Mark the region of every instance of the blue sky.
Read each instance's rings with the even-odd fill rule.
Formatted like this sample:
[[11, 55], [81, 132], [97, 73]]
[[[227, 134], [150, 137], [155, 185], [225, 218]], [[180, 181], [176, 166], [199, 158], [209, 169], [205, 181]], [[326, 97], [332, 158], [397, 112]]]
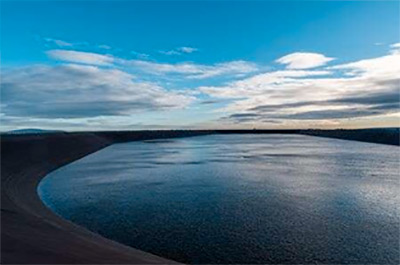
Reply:
[[399, 2], [347, 1], [156, 1], [140, 2], [136, 1], [1, 1], [2, 130], [29, 127], [52, 128], [71, 130], [171, 128], [230, 128], [357, 127], [398, 126], [399, 58]]

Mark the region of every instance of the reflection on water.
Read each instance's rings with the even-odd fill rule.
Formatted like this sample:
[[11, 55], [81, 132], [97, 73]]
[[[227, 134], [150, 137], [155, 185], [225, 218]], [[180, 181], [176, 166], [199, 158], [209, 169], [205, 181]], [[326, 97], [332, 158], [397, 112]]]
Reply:
[[296, 135], [216, 135], [160, 141], [134, 142], [114, 145], [60, 169], [50, 175], [40, 183], [39, 192], [46, 205], [64, 217], [104, 236], [145, 251], [186, 263], [339, 263], [356, 264], [399, 263], [399, 151], [398, 147]]

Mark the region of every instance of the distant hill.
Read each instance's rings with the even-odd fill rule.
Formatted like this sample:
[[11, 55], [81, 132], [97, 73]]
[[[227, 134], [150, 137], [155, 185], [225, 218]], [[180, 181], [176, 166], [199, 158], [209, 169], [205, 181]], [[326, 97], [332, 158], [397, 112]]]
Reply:
[[[177, 132], [181, 132], [180, 137], [193, 134], [197, 135], [206, 134], [273, 134], [299, 134], [340, 139], [392, 145], [400, 146], [400, 128], [370, 128], [368, 129], [336, 129], [332, 130], [318, 129], [311, 129], [299, 130], [295, 129], [289, 130], [220, 130], [163, 130], [159, 131], [155, 130], [141, 131], [104, 131], [80, 132], [80, 134], [91, 133], [103, 137], [114, 142], [123, 142], [137, 140], [145, 140], [154, 139], [154, 135], [163, 135], [163, 137], [157, 137], [157, 139], [171, 138]], [[3, 135], [3, 140], [6, 136], [21, 135], [31, 135], [38, 136], [52, 134], [58, 134], [63, 135], [68, 133], [60, 130], [48, 130], [29, 128], [0, 133]]]
[[303, 134], [324, 137], [335, 138], [339, 139], [360, 141], [367, 142], [394, 145], [400, 146], [400, 128], [371, 128], [369, 129], [347, 129], [325, 130], [304, 130], [300, 132]]
[[32, 128], [27, 128], [25, 129], [21, 129], [9, 131], [7, 132], [2, 133], [5, 134], [41, 134], [56, 133], [60, 133], [64, 131], [58, 130], [48, 130]]

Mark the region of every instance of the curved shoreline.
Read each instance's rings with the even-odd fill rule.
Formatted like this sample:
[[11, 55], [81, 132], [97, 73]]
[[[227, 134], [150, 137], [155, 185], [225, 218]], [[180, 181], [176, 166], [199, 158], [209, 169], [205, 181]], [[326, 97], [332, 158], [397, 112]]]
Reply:
[[91, 132], [80, 134], [65, 134], [6, 137], [2, 141], [1, 151], [2, 155], [1, 182], [1, 264], [39, 263], [44, 264], [171, 264], [175, 262], [129, 247], [105, 238], [58, 216], [43, 204], [37, 193], [37, 186], [40, 180], [53, 170], [104, 148], [117, 141]]
[[[158, 131], [124, 132], [72, 133], [62, 133], [35, 135], [18, 135], [2, 136], [1, 143], [1, 264], [25, 264], [29, 263], [52, 264], [171, 264], [175, 262], [129, 247], [105, 238], [86, 229], [61, 218], [44, 205], [37, 192], [37, 186], [40, 180], [52, 171], [58, 168], [104, 148], [114, 143], [139, 140], [184, 137], [218, 133], [304, 133], [304, 131], [292, 130], [284, 131]], [[330, 137], [346, 139], [346, 137], [339, 137], [335, 134], [326, 136]], [[322, 136], [315, 133], [314, 136]]]

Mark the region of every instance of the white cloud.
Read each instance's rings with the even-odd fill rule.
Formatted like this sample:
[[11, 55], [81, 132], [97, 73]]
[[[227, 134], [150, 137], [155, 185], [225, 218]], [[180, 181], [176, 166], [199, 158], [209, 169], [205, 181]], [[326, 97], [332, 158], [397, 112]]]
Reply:
[[45, 38], [45, 41], [48, 42], [53, 43], [60, 47], [69, 47], [73, 46], [73, 44], [65, 41], [51, 38]]
[[233, 61], [215, 64], [213, 65], [206, 65], [190, 63], [179, 63], [175, 64], [161, 63], [139, 60], [132, 60], [124, 62], [124, 63], [133, 67], [140, 69], [145, 72], [153, 74], [180, 74], [184, 75], [188, 78], [195, 79], [201, 79], [224, 75], [239, 75], [252, 73], [258, 71], [258, 66], [253, 63], [245, 61]]
[[181, 53], [175, 50], [170, 50], [166, 51], [160, 50], [159, 53], [166, 55], [181, 55]]
[[296, 78], [302, 78], [318, 76], [329, 75], [329, 71], [284, 70], [282, 71], [278, 71], [263, 73], [241, 80], [229, 83], [225, 86], [219, 87], [214, 86], [212, 87], [200, 87], [199, 90], [214, 97], [225, 98], [239, 98], [256, 96], [260, 95], [264, 95], [267, 93], [284, 93], [289, 88], [285, 86], [289, 84], [289, 87], [297, 87], [295, 83], [302, 80]]
[[122, 116], [131, 115], [138, 112], [169, 110], [183, 108], [192, 102], [193, 98], [174, 91], [168, 91], [159, 85], [151, 82], [136, 81], [133, 75], [117, 69], [104, 69], [94, 66], [70, 64], [71, 65], [47, 66], [33, 66], [4, 71], [3, 70], [1, 84], [3, 96], [2, 100], [7, 103], [7, 107], [1, 110], [8, 116], [17, 117], [32, 117], [45, 119], [62, 118], [68, 119], [107, 116]]
[[326, 57], [325, 55], [317, 53], [296, 52], [296, 53], [289, 54], [278, 59], [275, 61], [278, 63], [286, 65], [287, 70], [288, 69], [305, 69], [314, 68], [320, 66], [322, 66], [335, 59], [336, 58]]
[[193, 47], [183, 46], [181, 47], [179, 47], [172, 50], [171, 50], [166, 51], [162, 50], [158, 52], [165, 55], [182, 55], [183, 53], [188, 54], [198, 51], [198, 49]]
[[393, 44], [389, 46], [394, 49], [399, 49], [400, 47], [400, 42], [396, 43]]
[[192, 53], [198, 51], [198, 50], [197, 48], [189, 47], [181, 47], [176, 50], [178, 50], [183, 53]]
[[101, 45], [99, 45], [98, 48], [108, 50], [112, 49], [111, 48], [111, 46], [103, 44]]
[[400, 53], [400, 41], [399, 43], [395, 43], [391, 45], [390, 44], [391, 52], [396, 54], [397, 52], [397, 54]]
[[140, 59], [147, 59], [151, 56], [149, 54], [137, 52], [135, 51], [131, 51], [130, 53]]
[[[255, 72], [259, 70], [258, 66], [254, 63], [245, 61], [234, 61], [219, 63], [211, 65], [196, 64], [194, 63], [186, 62], [174, 64], [166, 63], [161, 63], [144, 60], [128, 60], [108, 55], [104, 55], [95, 53], [67, 50], [51, 50], [46, 52], [48, 56], [54, 59], [69, 62], [99, 66], [105, 66], [116, 65], [131, 68], [131, 70], [138, 70], [150, 74], [160, 75], [175, 74], [183, 75], [185, 78], [194, 79], [203, 79], [212, 77], [225, 75], [234, 76], [239, 76]], [[138, 56], [145, 56], [147, 55], [133, 52], [132, 53]]]
[[391, 54], [376, 58], [362, 60], [345, 64], [338, 65], [330, 67], [330, 69], [344, 69], [348, 71], [351, 75], [363, 74], [368, 77], [372, 78], [377, 77], [384, 79], [385, 77], [390, 78], [396, 77], [400, 72], [400, 53], [393, 53], [393, 49]]
[[95, 53], [76, 51], [68, 50], [50, 50], [45, 53], [49, 56], [54, 59], [63, 61], [92, 65], [110, 65], [113, 63], [114, 59], [112, 56], [99, 54]]
[[232, 119], [242, 122], [257, 122], [261, 123], [265, 120], [277, 119], [281, 121], [287, 119], [292, 120], [304, 119], [324, 121], [374, 115], [381, 115], [400, 111], [400, 78], [398, 74], [400, 70], [400, 54], [392, 53], [385, 56], [329, 67], [319, 71], [305, 70], [291, 70], [277, 71], [260, 74], [221, 86], [203, 87], [198, 89], [212, 98], [229, 99], [231, 103], [217, 111], [221, 113], [230, 113]]

